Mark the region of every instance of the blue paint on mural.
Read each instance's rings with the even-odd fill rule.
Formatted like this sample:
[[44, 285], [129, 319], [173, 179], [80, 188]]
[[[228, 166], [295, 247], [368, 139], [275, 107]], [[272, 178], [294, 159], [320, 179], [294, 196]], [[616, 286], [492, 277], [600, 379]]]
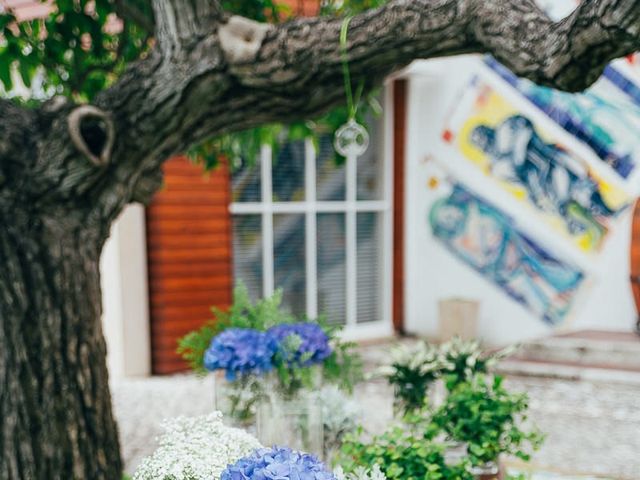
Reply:
[[540, 210], [553, 213], [563, 218], [570, 233], [577, 234], [589, 228], [595, 228], [600, 224], [594, 219], [612, 217], [615, 212], [603, 199], [597, 182], [584, 172], [572, 165], [576, 163], [568, 153], [556, 144], [545, 142], [538, 133], [530, 120], [522, 115], [517, 114], [508, 117], [496, 126], [478, 125], [470, 133], [470, 143], [484, 152], [490, 160], [492, 173], [499, 179], [524, 187], [532, 203]]
[[493, 58], [487, 57], [485, 62], [490, 68], [548, 116], [576, 138], [590, 147], [599, 158], [605, 162], [623, 178], [628, 178], [640, 160], [640, 89], [620, 72], [611, 67], [606, 68], [601, 82], [591, 89], [579, 94], [572, 94], [537, 85], [525, 79], [519, 78]]
[[524, 234], [515, 228], [513, 220], [492, 205], [473, 194], [460, 184], [455, 183], [450, 194], [435, 201], [430, 209], [429, 222], [433, 233], [453, 254], [500, 288], [510, 296], [549, 324], [559, 324], [570, 310], [576, 293], [584, 279], [584, 274], [580, 269], [553, 256]]

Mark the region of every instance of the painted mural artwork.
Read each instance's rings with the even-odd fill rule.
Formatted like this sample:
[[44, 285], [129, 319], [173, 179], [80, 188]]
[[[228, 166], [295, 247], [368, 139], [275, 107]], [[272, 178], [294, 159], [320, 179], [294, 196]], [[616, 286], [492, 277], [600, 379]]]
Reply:
[[588, 252], [598, 250], [607, 234], [612, 220], [630, 201], [630, 197], [620, 188], [607, 181], [594, 171], [584, 159], [558, 142], [554, 137], [545, 132], [490, 85], [476, 76], [458, 102], [443, 133], [443, 140], [457, 147], [466, 160], [473, 163], [518, 201], [529, 205], [555, 229], [570, 237], [581, 250]]
[[451, 189], [432, 204], [429, 214], [429, 222], [433, 235], [454, 255], [500, 288], [509, 296], [549, 324], [556, 325], [562, 322], [571, 308], [576, 294], [584, 279], [584, 274], [580, 269], [553, 256], [516, 228], [512, 219], [492, 205], [476, 196], [459, 183], [451, 182]]
[[596, 155], [624, 179], [628, 178], [640, 161], [640, 107], [627, 92], [629, 88], [629, 80], [621, 73], [609, 66], [601, 79], [591, 88], [584, 93], [572, 94], [537, 85], [525, 79], [519, 78], [491, 57], [486, 57], [485, 64], [549, 117], [582, 142], [589, 146]]

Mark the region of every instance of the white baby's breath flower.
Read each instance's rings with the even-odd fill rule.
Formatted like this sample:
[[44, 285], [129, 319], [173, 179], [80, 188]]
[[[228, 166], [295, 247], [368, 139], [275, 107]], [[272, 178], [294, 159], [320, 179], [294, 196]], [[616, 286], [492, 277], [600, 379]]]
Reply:
[[392, 366], [400, 366], [425, 373], [438, 369], [439, 365], [438, 350], [432, 345], [422, 341], [410, 346], [404, 345], [400, 345], [391, 352]]
[[250, 453], [261, 446], [256, 438], [242, 430], [225, 426], [222, 422], [220, 411], [208, 415], [196, 417], [180, 417], [163, 422], [164, 432], [159, 439], [159, 448], [149, 457], [144, 460], [134, 475], [132, 480], [217, 480], [227, 466]]

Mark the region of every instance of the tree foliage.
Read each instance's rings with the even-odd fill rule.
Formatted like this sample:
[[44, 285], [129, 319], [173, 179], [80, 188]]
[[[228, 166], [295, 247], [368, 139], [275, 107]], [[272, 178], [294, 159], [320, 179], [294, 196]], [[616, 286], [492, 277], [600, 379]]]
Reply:
[[[25, 86], [33, 88], [36, 97], [42, 99], [56, 95], [70, 96], [79, 101], [89, 101], [100, 91], [114, 82], [128, 64], [146, 54], [152, 44], [153, 19], [150, 3], [140, 0], [130, 0], [119, 2], [111, 0], [57, 0], [49, 16], [18, 22], [11, 9], [0, 14], [0, 31], [2, 35], [0, 46], [0, 78], [7, 92], [13, 89], [11, 70], [15, 68]], [[119, 5], [124, 10], [118, 15]]]
[[[130, 63], [146, 55], [154, 43], [154, 19], [150, 0], [56, 0], [49, 16], [29, 20], [17, 19], [13, 11], [8, 9], [0, 14], [0, 79], [6, 91], [11, 91], [14, 86], [10, 70], [15, 68], [27, 88], [37, 81], [37, 97], [42, 98], [58, 95], [70, 96], [81, 102], [90, 101], [103, 89], [112, 84]], [[245, 0], [239, 1], [226, 0], [220, 3], [226, 11], [264, 22], [276, 22], [289, 17], [292, 13], [290, 9], [273, 0]]]

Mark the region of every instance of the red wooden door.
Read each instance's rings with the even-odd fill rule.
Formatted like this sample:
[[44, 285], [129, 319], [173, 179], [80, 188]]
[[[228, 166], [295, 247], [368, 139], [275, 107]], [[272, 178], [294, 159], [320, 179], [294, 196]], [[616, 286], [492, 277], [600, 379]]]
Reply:
[[166, 374], [183, 370], [187, 367], [176, 353], [177, 339], [189, 331], [198, 327], [211, 316], [210, 308], [214, 305], [223, 308], [228, 307], [231, 299], [232, 281], [231, 220], [228, 208], [230, 200], [230, 183], [227, 169], [222, 166], [205, 175], [201, 166], [193, 165], [185, 157], [178, 157], [165, 163], [165, 185], [146, 210], [152, 361], [153, 374]]

